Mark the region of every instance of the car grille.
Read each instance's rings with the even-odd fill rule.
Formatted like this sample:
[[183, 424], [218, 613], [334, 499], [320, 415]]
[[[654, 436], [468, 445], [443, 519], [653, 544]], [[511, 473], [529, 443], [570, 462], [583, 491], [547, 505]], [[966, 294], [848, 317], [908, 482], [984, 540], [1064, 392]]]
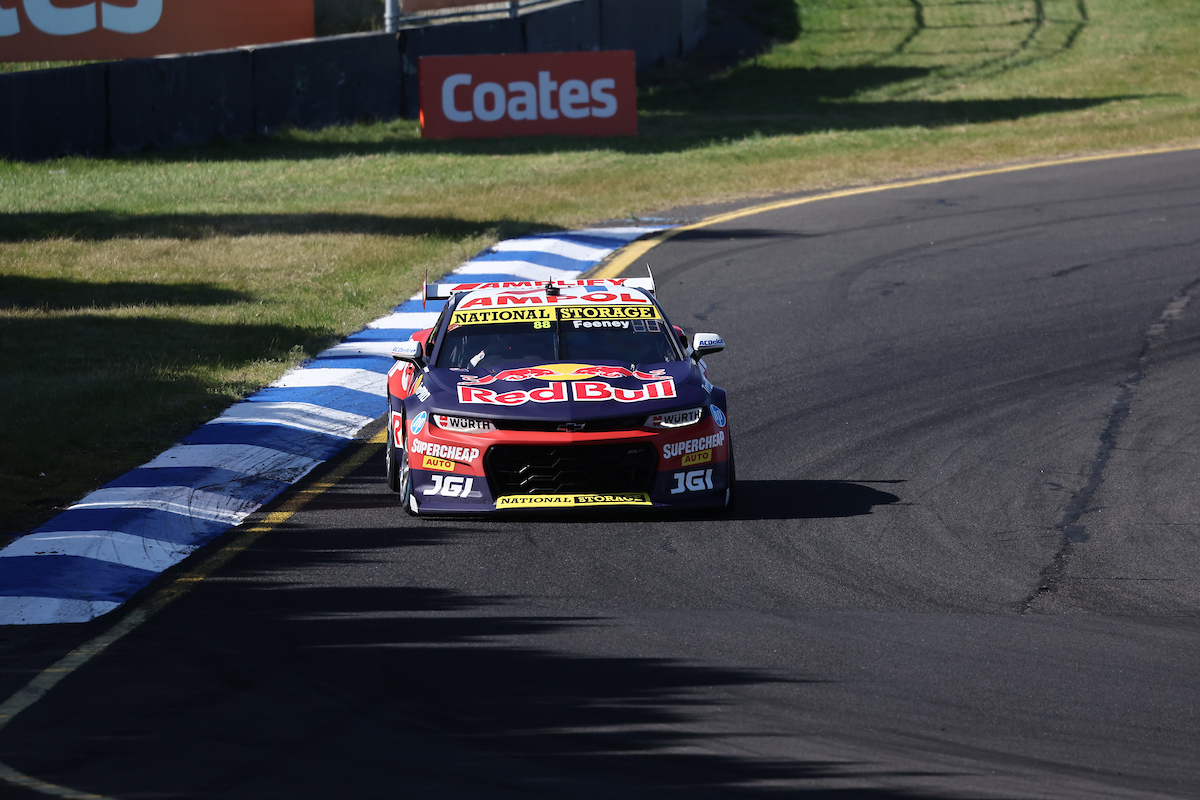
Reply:
[[638, 416], [600, 419], [576, 422], [535, 420], [530, 421], [503, 419], [492, 420], [493, 424], [501, 430], [549, 432], [568, 430], [575, 432], [608, 432], [639, 429], [643, 427], [647, 415], [643, 414]]
[[485, 468], [494, 488], [496, 496], [542, 494], [571, 494], [641, 492], [649, 491], [657, 464], [656, 452], [648, 442], [593, 445], [531, 446], [521, 445], [493, 445], [485, 457]]

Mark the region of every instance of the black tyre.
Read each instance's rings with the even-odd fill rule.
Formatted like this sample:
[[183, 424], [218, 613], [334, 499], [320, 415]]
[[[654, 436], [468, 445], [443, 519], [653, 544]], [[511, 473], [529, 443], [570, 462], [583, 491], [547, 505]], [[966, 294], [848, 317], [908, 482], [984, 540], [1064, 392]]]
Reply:
[[403, 490], [399, 478], [399, 470], [396, 457], [396, 453], [393, 436], [389, 434], [386, 446], [386, 471], [388, 487], [393, 493], [399, 493]]
[[411, 477], [409, 470], [407, 447], [397, 448], [394, 441], [394, 436], [389, 433], [386, 452], [387, 478], [389, 489], [399, 496], [399, 500], [405, 511], [410, 514], [416, 513], [413, 507]]
[[728, 473], [726, 501], [724, 507], [724, 513], [732, 512], [736, 504], [736, 465], [731, 446], [730, 452]]

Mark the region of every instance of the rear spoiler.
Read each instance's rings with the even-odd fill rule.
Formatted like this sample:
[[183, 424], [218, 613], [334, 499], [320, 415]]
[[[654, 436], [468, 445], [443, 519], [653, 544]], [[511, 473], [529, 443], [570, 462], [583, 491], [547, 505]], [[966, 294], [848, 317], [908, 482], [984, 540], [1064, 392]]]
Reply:
[[653, 275], [643, 278], [583, 279], [570, 281], [534, 281], [432, 284], [426, 284], [424, 299], [429, 300], [447, 300], [455, 294], [481, 289], [512, 289], [525, 290], [543, 288], [589, 287], [606, 288], [632, 288], [645, 290], [651, 294], [655, 293]]

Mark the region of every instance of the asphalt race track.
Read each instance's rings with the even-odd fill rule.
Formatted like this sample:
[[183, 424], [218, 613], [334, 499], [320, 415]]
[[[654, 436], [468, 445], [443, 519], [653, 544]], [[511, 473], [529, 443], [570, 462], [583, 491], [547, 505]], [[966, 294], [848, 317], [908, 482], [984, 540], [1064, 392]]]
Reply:
[[[1200, 290], [1200, 151], [1035, 169], [815, 202], [684, 233], [650, 251], [661, 298], [677, 325], [723, 334], [729, 349], [709, 359], [713, 379], [727, 388], [741, 484], [732, 518], [478, 521], [410, 520], [385, 491], [382, 453], [22, 713], [0, 736], [0, 761], [47, 782], [115, 798], [379, 798], [946, 797], [1064, 798], [1200, 796], [1200, 303], [1188, 303]], [[58, 654], [113, 623], [10, 634], [0, 684], [6, 698]]]

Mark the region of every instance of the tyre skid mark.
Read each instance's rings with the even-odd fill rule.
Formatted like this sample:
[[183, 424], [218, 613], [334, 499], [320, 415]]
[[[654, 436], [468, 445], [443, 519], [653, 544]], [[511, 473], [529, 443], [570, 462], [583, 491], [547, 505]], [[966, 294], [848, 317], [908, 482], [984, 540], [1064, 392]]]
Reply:
[[1181, 318], [1200, 284], [1199, 278], [1186, 286], [1167, 304], [1156, 322], [1148, 328], [1137, 359], [1135, 371], [1119, 384], [1105, 428], [1101, 433], [1098, 448], [1092, 462], [1087, 482], [1070, 498], [1061, 521], [1054, 527], [1061, 534], [1061, 545], [1051, 562], [1041, 573], [1041, 583], [1034, 592], [1020, 603], [1018, 609], [1021, 614], [1035, 613], [1035, 606], [1038, 600], [1057, 591], [1065, 576], [1075, 549], [1089, 540], [1085, 516], [1101, 509], [1093, 505], [1094, 498], [1103, 483], [1106, 469], [1113, 451], [1117, 446], [1123, 426], [1130, 414], [1139, 387], [1146, 376], [1149, 356], [1162, 341], [1172, 322]]

